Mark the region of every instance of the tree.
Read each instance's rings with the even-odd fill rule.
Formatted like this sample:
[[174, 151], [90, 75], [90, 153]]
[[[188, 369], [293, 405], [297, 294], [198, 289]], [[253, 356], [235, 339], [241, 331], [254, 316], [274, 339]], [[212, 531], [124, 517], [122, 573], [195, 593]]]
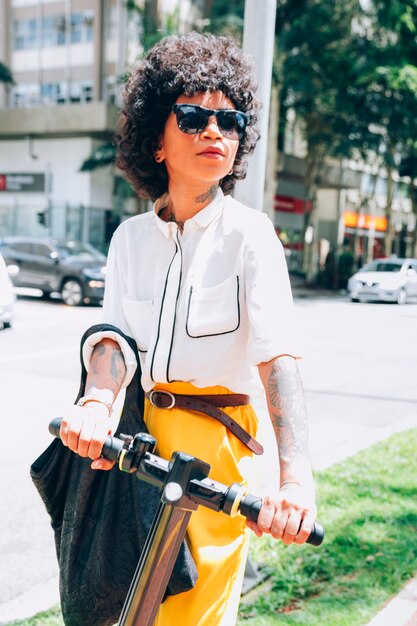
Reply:
[[[368, 22], [364, 42], [366, 49], [366, 60], [363, 85], [362, 109], [370, 124], [380, 136], [380, 148], [386, 172], [387, 188], [387, 201], [386, 205], [387, 229], [385, 240], [385, 254], [389, 255], [393, 248], [393, 240], [395, 235], [392, 211], [392, 205], [394, 194], [394, 173], [402, 164], [408, 164], [408, 170], [415, 159], [416, 151], [415, 138], [417, 134], [417, 41], [416, 37], [417, 7], [415, 0], [373, 0], [367, 11]], [[410, 195], [415, 209], [414, 188], [411, 181]], [[410, 181], [417, 175], [416, 171]]]
[[[317, 189], [321, 183], [320, 173], [328, 157], [353, 157], [364, 162], [375, 161], [378, 170], [383, 169], [387, 184], [386, 203], [385, 209], [388, 226], [385, 238], [385, 252], [391, 253], [394, 234], [392, 210], [395, 187], [394, 175], [402, 161], [410, 165], [416, 154], [415, 138], [417, 134], [417, 2], [413, 0], [373, 0], [361, 3], [357, 0], [282, 0], [279, 4], [277, 24], [278, 47], [281, 59], [278, 69], [278, 79], [281, 83], [282, 120], [288, 107], [294, 110], [304, 131], [307, 147], [305, 183], [308, 198], [314, 205]], [[415, 206], [414, 185], [410, 182], [411, 196]], [[308, 257], [305, 262], [310, 273], [313, 269]], [[312, 217], [307, 215], [305, 227]]]
[[7, 85], [11, 85], [15, 84], [15, 82], [11, 71], [5, 64], [0, 61], [0, 83], [2, 83]]
[[207, 6], [207, 10], [203, 24], [203, 30], [218, 34], [231, 36], [240, 41], [242, 40], [244, 19], [245, 0], [212, 0]]
[[[322, 174], [326, 160], [330, 157], [340, 158], [351, 156], [353, 145], [349, 138], [356, 135], [357, 113], [349, 97], [349, 86], [355, 83], [358, 69], [358, 62], [355, 56], [355, 45], [357, 36], [353, 26], [363, 10], [357, 0], [288, 0], [279, 2], [277, 18], [277, 53], [276, 76], [281, 88], [281, 129], [284, 129], [288, 109], [293, 109], [303, 131], [306, 142], [305, 177], [306, 202], [313, 206], [312, 212], [305, 212], [305, 232], [313, 221], [316, 204], [317, 191], [322, 182]], [[304, 265], [309, 280], [313, 279], [316, 269], [312, 263], [312, 245], [305, 246]]]

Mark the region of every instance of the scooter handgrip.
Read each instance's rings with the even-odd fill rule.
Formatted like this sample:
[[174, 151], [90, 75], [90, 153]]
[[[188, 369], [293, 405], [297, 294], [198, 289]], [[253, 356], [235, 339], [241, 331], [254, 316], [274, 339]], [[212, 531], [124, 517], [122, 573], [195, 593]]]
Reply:
[[[257, 522], [258, 516], [263, 503], [263, 500], [259, 497], [248, 494], [242, 498], [239, 508], [241, 513], [251, 521]], [[307, 540], [308, 543], [314, 546], [319, 546], [323, 542], [324, 536], [324, 527], [318, 523], [314, 523], [312, 531]]]
[[314, 546], [320, 546], [324, 539], [324, 529], [322, 525], [318, 523], [313, 524], [313, 529], [310, 535], [307, 540], [307, 544], [308, 543]]
[[248, 519], [252, 521], [257, 522], [258, 516], [263, 503], [262, 498], [250, 494], [246, 494], [242, 499], [239, 506], [240, 513]]
[[[102, 452], [102, 456], [107, 459], [117, 462], [120, 454], [120, 452], [123, 447], [123, 441], [117, 438], [112, 436], [108, 436], [103, 446]], [[54, 437], [60, 438], [60, 428], [62, 421], [62, 417], [57, 417], [52, 420], [49, 425], [49, 431]]]
[[112, 436], [108, 436], [103, 446], [102, 452], [102, 456], [107, 459], [117, 462], [119, 458], [120, 452], [124, 446], [124, 442], [122, 440]]
[[49, 432], [54, 436], [58, 438], [60, 437], [60, 427], [62, 422], [62, 418], [61, 417], [57, 417], [52, 420], [49, 425]]

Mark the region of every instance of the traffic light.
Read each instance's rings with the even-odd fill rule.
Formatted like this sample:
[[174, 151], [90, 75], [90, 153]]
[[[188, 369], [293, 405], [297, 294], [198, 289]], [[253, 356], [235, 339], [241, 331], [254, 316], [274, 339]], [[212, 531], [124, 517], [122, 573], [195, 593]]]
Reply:
[[39, 223], [43, 226], [46, 226], [46, 216], [45, 212], [42, 211], [37, 213], [37, 219]]

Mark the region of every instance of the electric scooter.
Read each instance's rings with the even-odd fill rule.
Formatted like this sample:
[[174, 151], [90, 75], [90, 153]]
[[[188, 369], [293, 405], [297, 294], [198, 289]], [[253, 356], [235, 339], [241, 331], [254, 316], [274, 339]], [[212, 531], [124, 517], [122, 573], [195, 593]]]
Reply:
[[[154, 454], [156, 439], [147, 433], [139, 433], [133, 436], [123, 435], [119, 438], [112, 436], [107, 438], [102, 451], [102, 456], [115, 462], [121, 471], [135, 473], [137, 478], [157, 487], [161, 493], [161, 500], [134, 575], [117, 626], [153, 626], [156, 615], [163, 598], [192, 513], [201, 505], [218, 512], [222, 512], [230, 516], [240, 514], [256, 522], [262, 505], [262, 499], [247, 493], [242, 485], [237, 483], [227, 486], [209, 478], [210, 465], [199, 459], [182, 452], [175, 452], [169, 461]], [[324, 528], [316, 522], [307, 542], [318, 547], [324, 539]], [[62, 418], [56, 418], [49, 424], [49, 431], [58, 438]]]

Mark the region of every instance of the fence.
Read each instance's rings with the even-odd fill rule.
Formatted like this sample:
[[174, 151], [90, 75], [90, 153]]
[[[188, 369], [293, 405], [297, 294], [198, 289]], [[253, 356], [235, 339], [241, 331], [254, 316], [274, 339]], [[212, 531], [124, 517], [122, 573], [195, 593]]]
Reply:
[[11, 235], [20, 236], [47, 237], [70, 240], [87, 241], [98, 248], [105, 251], [106, 247], [115, 228], [119, 222], [119, 216], [115, 216], [111, 210], [99, 208], [80, 206], [71, 206], [67, 204], [55, 204], [48, 206], [38, 206], [28, 205], [21, 202], [17, 202], [10, 205], [0, 206], [0, 238]]

